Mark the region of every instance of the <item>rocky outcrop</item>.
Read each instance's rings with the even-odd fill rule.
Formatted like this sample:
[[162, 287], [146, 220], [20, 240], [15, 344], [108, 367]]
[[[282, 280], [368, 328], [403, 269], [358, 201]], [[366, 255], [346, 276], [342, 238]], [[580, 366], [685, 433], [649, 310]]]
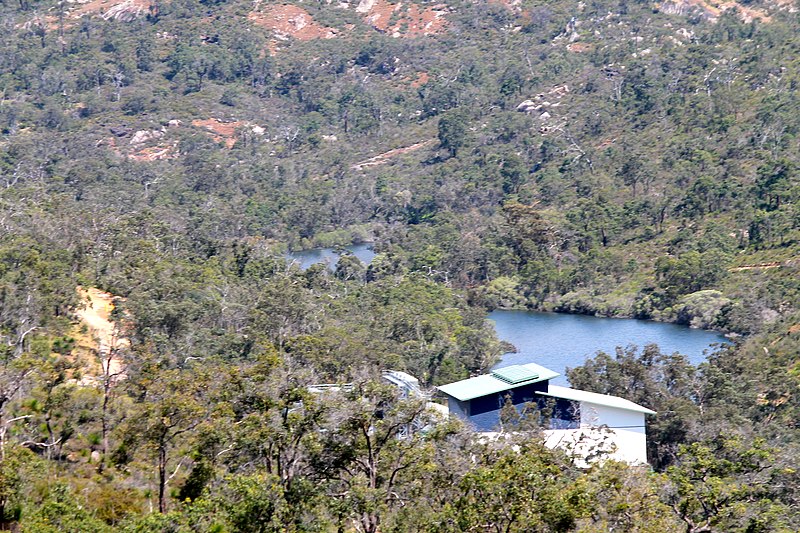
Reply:
[[539, 112], [542, 115], [548, 115], [544, 118], [549, 118], [552, 114], [548, 111], [561, 105], [560, 99], [570, 92], [568, 85], [560, 85], [555, 87], [546, 93], [542, 93], [535, 95], [532, 99], [528, 99], [520, 103], [516, 108], [517, 111], [531, 114]]
[[425, 7], [412, 3], [391, 3], [385, 0], [361, 0], [356, 8], [356, 12], [364, 15], [365, 22], [378, 30], [389, 34], [395, 37], [416, 37], [436, 34], [444, 29], [448, 23], [444, 16], [450, 11], [446, 4], [441, 4]]
[[655, 5], [661, 12], [673, 15], [688, 15], [692, 13], [698, 13], [706, 20], [712, 22], [716, 22], [722, 13], [732, 9], [736, 9], [739, 16], [742, 21], [749, 23], [756, 19], [764, 22], [768, 22], [772, 19], [766, 12], [760, 9], [745, 6], [737, 2], [731, 1], [716, 3], [703, 0], [667, 0]]

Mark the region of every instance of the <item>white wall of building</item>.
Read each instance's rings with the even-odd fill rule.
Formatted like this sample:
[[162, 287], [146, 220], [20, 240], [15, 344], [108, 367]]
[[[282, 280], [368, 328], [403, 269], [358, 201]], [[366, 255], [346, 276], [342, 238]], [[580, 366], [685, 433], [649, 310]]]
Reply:
[[643, 434], [645, 425], [644, 414], [639, 412], [586, 402], [580, 402], [581, 426], [584, 427], [607, 426], [611, 428], [624, 428], [629, 429], [636, 428], [640, 428]]
[[645, 415], [641, 413], [607, 406], [581, 402], [581, 428], [569, 430], [545, 430], [545, 443], [550, 447], [558, 447], [567, 451], [583, 462], [590, 462], [595, 458], [606, 458], [623, 461], [633, 464], [643, 464], [647, 462], [646, 448]]

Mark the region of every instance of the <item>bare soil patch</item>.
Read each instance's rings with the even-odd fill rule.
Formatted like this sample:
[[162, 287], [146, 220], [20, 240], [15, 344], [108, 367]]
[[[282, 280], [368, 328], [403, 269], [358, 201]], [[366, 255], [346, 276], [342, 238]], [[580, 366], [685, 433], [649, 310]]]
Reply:
[[744, 265], [737, 267], [733, 267], [728, 270], [731, 272], [745, 271], [752, 270], [761, 270], [777, 268], [783, 265], [779, 262], [764, 262], [766, 263], [761, 263], [749, 265]]
[[288, 4], [276, 5], [262, 5], [259, 1], [248, 16], [249, 21], [273, 31], [277, 39], [284, 40], [291, 38], [303, 41], [308, 41], [316, 39], [329, 39], [334, 37], [338, 34], [339, 30], [321, 25], [305, 10], [297, 6]]
[[78, 287], [77, 290], [84, 306], [76, 311], [77, 315], [88, 330], [88, 335], [78, 338], [79, 344], [88, 345], [90, 349], [100, 360], [102, 374], [115, 375], [124, 375], [124, 365], [119, 353], [123, 349], [130, 346], [130, 341], [121, 335], [119, 328], [111, 319], [111, 313], [114, 311], [116, 296], [93, 287], [87, 288]]

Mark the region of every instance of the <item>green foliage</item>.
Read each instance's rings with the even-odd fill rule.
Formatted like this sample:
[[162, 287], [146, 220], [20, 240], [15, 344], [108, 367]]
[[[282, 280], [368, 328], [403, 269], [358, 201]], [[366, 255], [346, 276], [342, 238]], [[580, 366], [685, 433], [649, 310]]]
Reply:
[[40, 531], [44, 533], [67, 532], [73, 533], [84, 532], [99, 533], [111, 530], [105, 523], [91, 515], [89, 511], [84, 508], [68, 486], [61, 484], [56, 484], [48, 489], [47, 497], [30, 513], [25, 515], [20, 524], [23, 530]]
[[718, 284], [727, 273], [724, 268], [724, 255], [716, 251], [708, 252], [704, 254], [696, 251], [688, 251], [677, 257], [661, 257], [657, 260], [655, 265], [658, 278], [658, 283], [668, 299], [673, 299], [682, 294], [686, 294], [711, 288]]
[[438, 137], [441, 147], [448, 151], [451, 157], [456, 156], [459, 151], [466, 143], [468, 118], [463, 110], [455, 109], [442, 114], [438, 124]]
[[692, 327], [711, 329], [718, 325], [722, 311], [727, 306], [732, 302], [727, 298], [723, 297], [721, 291], [705, 290], [690, 294], [682, 298], [674, 308], [677, 315], [676, 322], [689, 325]]
[[[356, 10], [299, 3], [316, 22], [337, 29], [334, 39], [278, 39], [250, 16], [253, 4], [239, 0], [156, 2], [146, 14], [81, 13], [90, 5], [22, 0], [0, 4], [0, 393], [2, 526], [34, 531], [182, 531], [486, 529], [674, 531], [679, 520], [687, 529], [797, 530], [798, 483], [789, 463], [797, 446], [798, 256], [800, 233], [796, 105], [798, 29], [797, 17], [768, 3], [747, 3], [750, 15], [764, 9], [770, 19], [746, 24], [734, 8], [710, 22], [696, 12], [670, 15], [645, 3], [529, 3], [512, 8], [492, 3], [451, 3], [441, 16], [446, 25], [434, 35], [395, 37], [375, 31]], [[510, 307], [660, 319], [752, 335], [697, 369], [652, 347], [599, 356], [569, 374], [574, 386], [628, 397], [659, 412], [649, 426], [656, 477], [614, 464], [579, 473], [554, 454], [528, 442], [521, 453], [476, 444], [474, 437], [445, 423], [406, 440], [390, 422], [407, 424], [420, 407], [403, 404], [374, 382], [380, 369], [405, 369], [430, 386], [484, 372], [502, 351], [482, 308]], [[123, 354], [125, 380], [102, 381], [73, 321], [78, 285], [103, 287], [122, 297], [114, 317], [132, 344]], [[344, 254], [334, 272], [320, 266], [301, 273], [280, 255], [287, 249], [346, 245], [372, 241], [378, 254], [370, 266]], [[355, 382], [358, 391], [327, 398], [310, 395], [311, 384]], [[755, 427], [777, 444], [773, 450], [745, 438]], [[411, 32], [404, 15], [429, 5], [399, 7], [392, 20]]]
[[287, 531], [286, 510], [286, 504], [280, 479], [274, 476], [257, 475], [250, 477], [236, 476], [227, 480], [225, 503], [227, 520], [231, 525], [231, 532], [257, 532], [261, 533]]
[[789, 525], [783, 519], [789, 512], [781, 503], [770, 497], [770, 464], [774, 459], [774, 452], [760, 439], [749, 445], [734, 437], [720, 437], [710, 442], [696, 442], [681, 448], [680, 455], [681, 465], [668, 468], [666, 478], [670, 485], [665, 498], [687, 525], [687, 531], [707, 530], [746, 531], [781, 531]]
[[577, 521], [589, 511], [591, 498], [583, 484], [573, 482], [559, 465], [553, 453], [535, 441], [529, 443], [518, 451], [506, 451], [492, 464], [477, 468], [464, 477], [456, 492], [457, 496], [446, 508], [442, 531], [462, 531], [477, 528], [511, 531], [568, 531], [574, 529]]

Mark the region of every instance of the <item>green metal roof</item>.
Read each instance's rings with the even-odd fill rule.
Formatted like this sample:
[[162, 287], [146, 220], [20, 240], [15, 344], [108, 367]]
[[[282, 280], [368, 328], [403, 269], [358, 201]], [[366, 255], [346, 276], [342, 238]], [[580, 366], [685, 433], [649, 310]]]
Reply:
[[460, 401], [464, 401], [508, 390], [530, 384], [551, 379], [557, 377], [558, 373], [533, 363], [522, 365], [515, 365], [495, 370], [491, 373], [437, 387], [439, 391]]

